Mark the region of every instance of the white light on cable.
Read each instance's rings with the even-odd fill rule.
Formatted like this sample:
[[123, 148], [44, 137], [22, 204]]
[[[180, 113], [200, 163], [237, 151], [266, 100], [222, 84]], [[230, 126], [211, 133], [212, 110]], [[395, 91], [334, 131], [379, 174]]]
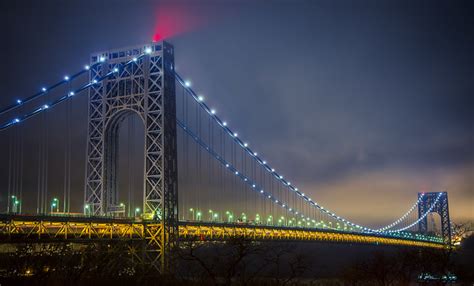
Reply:
[[69, 81], [70, 77], [69, 79], [69, 76], [65, 75], [67, 76], [64, 76], [64, 80], [67, 81]]
[[186, 87], [190, 87], [191, 85], [190, 81], [185, 81], [184, 84]]
[[15, 123], [19, 123], [20, 121], [20, 119], [16, 118], [12, 121]]
[[85, 65], [84, 68], [85, 70], [89, 70], [90, 68], [90, 66], [89, 65]]
[[137, 62], [138, 59], [135, 57], [131, 60], [134, 62]]
[[119, 71], [117, 67], [113, 69], [114, 72], [118, 72]]
[[274, 170], [272, 167], [271, 172], [275, 172], [275, 168]]
[[211, 109], [210, 113], [211, 111], [211, 115], [212, 113], [213, 115], [217, 112], [213, 109]]
[[17, 104], [21, 104], [23, 102], [19, 99], [16, 100]]
[[225, 121], [221, 124], [224, 126], [227, 126], [227, 123]]
[[69, 96], [74, 96], [75, 95], [74, 91], [70, 91], [72, 92], [69, 92]]
[[99, 59], [100, 62], [104, 62], [105, 61], [105, 57], [101, 56]]
[[45, 104], [44, 106], [43, 104], [43, 109], [48, 109], [49, 107], [49, 105]]
[[256, 156], [259, 154], [256, 152], [255, 151], [253, 155]]
[[233, 133], [234, 138], [235, 137], [238, 137], [238, 133]]
[[203, 100], [204, 102], [204, 97], [200, 95], [199, 97], [198, 95], [198, 101], [202, 102]]
[[244, 145], [243, 143], [244, 147], [248, 147], [248, 143], [244, 143]]
[[261, 162], [265, 165], [268, 163], [265, 161]]
[[95, 84], [98, 82], [95, 78], [92, 82]]
[[44, 87], [41, 88], [42, 92], [46, 92], [48, 90]]
[[152, 50], [150, 47], [146, 47], [145, 49], [145, 53], [148, 54], [149, 54], [153, 51]]

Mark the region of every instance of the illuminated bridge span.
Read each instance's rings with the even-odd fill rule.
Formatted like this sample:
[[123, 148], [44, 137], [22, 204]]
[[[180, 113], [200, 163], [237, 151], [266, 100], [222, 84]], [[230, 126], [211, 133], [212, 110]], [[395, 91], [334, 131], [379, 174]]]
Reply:
[[[161, 225], [154, 221], [139, 221], [128, 219], [123, 219], [99, 217], [70, 217], [2, 215], [0, 219], [0, 233], [3, 241], [19, 242], [38, 241], [46, 242], [63, 241], [80, 242], [86, 240], [147, 240], [150, 245], [160, 243], [156, 238], [159, 234]], [[310, 228], [247, 224], [198, 222], [187, 222], [181, 221], [178, 227], [180, 240], [203, 241], [217, 241], [238, 238], [265, 241], [269, 240], [278, 241], [309, 241], [395, 245], [440, 248], [445, 248], [436, 238], [425, 239], [416, 234], [397, 237], [380, 234], [363, 234], [355, 232], [343, 232], [329, 229], [325, 230]]]
[[[144, 241], [145, 262], [162, 271], [166, 267], [174, 245], [183, 240], [225, 240], [237, 237], [253, 240], [298, 240], [397, 245], [442, 248], [450, 245], [451, 235], [447, 192], [419, 193], [416, 201], [406, 212], [389, 224], [375, 228], [353, 222], [336, 214], [322, 206], [277, 171], [211, 108], [174, 69], [174, 49], [169, 43], [161, 42], [147, 45], [96, 53], [91, 56], [90, 63], [80, 71], [52, 85], [1, 110], [0, 115], [6, 118], [0, 126], [1, 135], [10, 140], [9, 183], [6, 203], [0, 224], [2, 243], [55, 241], [117, 240]], [[84, 200], [82, 204], [71, 203], [72, 128], [71, 117], [74, 108], [82, 106], [75, 98], [87, 91], [88, 97], [86, 164], [84, 178]], [[38, 152], [37, 195], [23, 195], [23, 165], [28, 159], [23, 156], [24, 136], [23, 125], [33, 124], [42, 134], [37, 140]], [[64, 120], [64, 168], [62, 192], [50, 189], [48, 169], [50, 126]], [[143, 184], [137, 189], [129, 170], [127, 194], [120, 184], [120, 156], [125, 154], [119, 147], [121, 126], [128, 126], [127, 148], [129, 162], [133, 157], [130, 151], [134, 144], [143, 145]], [[429, 226], [430, 213], [438, 213], [442, 219], [439, 236]], [[52, 121], [52, 114], [63, 107], [66, 118]], [[137, 136], [136, 127], [144, 130]]]

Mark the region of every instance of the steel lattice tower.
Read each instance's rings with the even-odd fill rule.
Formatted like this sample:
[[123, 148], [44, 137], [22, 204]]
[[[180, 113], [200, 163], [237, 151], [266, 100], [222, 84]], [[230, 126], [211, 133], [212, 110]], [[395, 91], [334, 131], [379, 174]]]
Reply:
[[[429, 211], [430, 207], [433, 206], [431, 213], [436, 213], [440, 215], [441, 219], [441, 230], [443, 239], [445, 243], [450, 244], [451, 242], [451, 227], [449, 213], [448, 196], [447, 192], [438, 193], [436, 192], [431, 192], [427, 193], [424, 193], [423, 197], [421, 197], [423, 193], [418, 193], [418, 197], [420, 201], [418, 205], [418, 217], [421, 218], [425, 213]], [[426, 215], [419, 223], [419, 231], [425, 234], [428, 230], [428, 220]], [[440, 196], [437, 202], [436, 200], [439, 194]]]
[[[107, 215], [113, 213], [118, 207], [117, 187], [118, 133], [120, 123], [131, 113], [136, 113], [143, 120], [145, 132], [143, 210], [144, 217], [151, 219], [145, 230], [149, 239], [147, 244], [149, 259], [154, 265], [158, 264], [165, 265], [165, 258], [178, 234], [177, 185], [177, 152], [175, 83], [173, 46], [165, 42], [97, 53], [91, 56], [90, 81], [98, 80], [99, 84], [93, 84], [89, 90], [88, 132], [86, 162], [85, 205], [91, 215]], [[111, 75], [102, 81], [98, 79], [108, 74]]]

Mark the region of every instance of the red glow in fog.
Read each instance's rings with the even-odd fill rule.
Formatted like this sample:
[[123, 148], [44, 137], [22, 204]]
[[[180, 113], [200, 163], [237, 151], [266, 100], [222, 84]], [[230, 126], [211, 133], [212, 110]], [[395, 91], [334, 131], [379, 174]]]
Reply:
[[163, 3], [158, 5], [157, 9], [155, 26], [153, 40], [155, 42], [168, 39], [187, 32], [195, 30], [203, 26], [209, 18], [201, 14], [201, 18], [197, 14], [197, 7], [193, 5], [174, 4], [168, 3]]

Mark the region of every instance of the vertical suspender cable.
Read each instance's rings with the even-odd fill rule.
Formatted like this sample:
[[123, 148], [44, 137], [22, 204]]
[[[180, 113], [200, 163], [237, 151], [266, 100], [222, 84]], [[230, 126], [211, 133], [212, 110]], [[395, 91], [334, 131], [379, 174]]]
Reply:
[[[247, 194], [248, 192], [247, 187], [245, 184], [243, 188], [244, 196], [244, 202], [243, 200], [244, 207], [243, 211], [244, 211], [246, 215], [248, 215], [247, 200]], [[243, 166], [242, 171], [243, 169], [244, 174], [248, 174], [247, 171], [247, 156], [244, 154], [242, 155], [243, 159]]]
[[[183, 131], [182, 141], [182, 159], [184, 155], [184, 168], [182, 168], [183, 172], [181, 175], [183, 179], [183, 181], [181, 184], [181, 190], [185, 186], [189, 185], [187, 174], [187, 170], [188, 166], [187, 161], [187, 155], [186, 144], [187, 140], [186, 136]], [[189, 199], [189, 195], [187, 193], [186, 195], [182, 195], [178, 196], [179, 202], [180, 200], [179, 206], [180, 212], [181, 210], [181, 214], [183, 221], [185, 218], [186, 210], [188, 205], [184, 202]], [[181, 96], [182, 112], [182, 119], [186, 126], [189, 126], [187, 120], [186, 114], [185, 105], [186, 98], [184, 88], [182, 88]], [[183, 192], [180, 193], [183, 194]]]
[[72, 99], [68, 101], [68, 115], [69, 113], [68, 120], [68, 129], [67, 133], [68, 139], [67, 148], [68, 146], [68, 151], [67, 176], [68, 177], [67, 184], [67, 198], [64, 202], [65, 205], [67, 205], [65, 212], [69, 213], [70, 211], [71, 195], [71, 175], [72, 153], [72, 144], [71, 131], [72, 125], [71, 127], [72, 109]]
[[69, 212], [69, 202], [70, 176], [71, 146], [70, 148], [71, 142], [70, 133], [71, 125], [70, 121], [71, 113], [70, 115], [71, 109], [71, 104], [70, 100], [67, 100], [66, 105], [66, 142], [64, 152], [64, 177], [63, 200], [63, 212]]
[[43, 180], [44, 184], [43, 188], [44, 192], [44, 209], [47, 210], [48, 208], [48, 177], [49, 169], [48, 171], [49, 163], [49, 148], [48, 143], [49, 131], [47, 127], [48, 125], [48, 119], [49, 117], [47, 111], [45, 114], [45, 127], [46, 125], [45, 131], [45, 135], [44, 140], [45, 138], [44, 151], [45, 156], [44, 159], [44, 178]]
[[[198, 202], [204, 206], [205, 204], [202, 200], [202, 195], [203, 197], [205, 193], [202, 189], [203, 183], [202, 185], [201, 174], [202, 170], [201, 161], [201, 150], [196, 142], [195, 146], [196, 146], [197, 159], [196, 166], [197, 164], [196, 173], [196, 177], [198, 189], [197, 188], [196, 194], [198, 198]], [[196, 104], [196, 119], [197, 129], [198, 134], [201, 134], [201, 120], [200, 122], [201, 116], [201, 110]]]
[[14, 207], [16, 213], [18, 213], [19, 209], [19, 205], [15, 203], [19, 199], [18, 195], [19, 175], [18, 176], [19, 169], [19, 131], [17, 128], [14, 132], [13, 147], [13, 169], [12, 194], [13, 194], [15, 198]]
[[22, 128], [19, 128], [19, 132], [20, 138], [19, 137], [20, 142], [19, 157], [20, 162], [19, 163], [19, 187], [18, 194], [19, 200], [21, 203], [19, 205], [19, 213], [23, 212], [22, 211], [23, 201], [23, 197], [22, 195], [23, 191], [23, 187], [24, 159], [24, 140], [23, 135]]
[[[36, 210], [37, 214], [40, 214], [41, 212], [41, 202], [40, 204], [41, 190], [40, 183], [41, 177], [40, 173], [41, 167], [41, 160], [42, 154], [41, 156], [42, 148], [42, 132], [41, 132], [39, 137], [38, 148], [38, 155], [37, 174], [37, 193]], [[42, 114], [41, 117], [42, 119]]]
[[127, 180], [127, 195], [126, 210], [123, 210], [126, 212], [126, 216], [130, 217], [131, 215], [132, 192], [131, 181], [132, 180], [131, 175], [131, 146], [133, 141], [132, 136], [132, 116], [128, 116], [127, 121], [127, 153], [127, 175], [128, 179]]
[[10, 207], [12, 202], [11, 198], [12, 194], [12, 183], [13, 179], [12, 176], [13, 176], [12, 172], [13, 166], [12, 168], [13, 162], [12, 163], [13, 155], [13, 146], [14, 132], [11, 132], [10, 136], [9, 137], [9, 154], [8, 181], [8, 188], [7, 207], [7, 213], [11, 212], [10, 211]]
[[[219, 210], [213, 209], [217, 207], [211, 200], [211, 185], [210, 164], [210, 158], [209, 154], [203, 151], [204, 155], [205, 162], [204, 163], [204, 169], [207, 176], [206, 193], [206, 200], [209, 201], [211, 207], [216, 213]], [[207, 135], [206, 137], [204, 130], [202, 136], [200, 135], [202, 139], [207, 137], [207, 141], [209, 145], [211, 140], [210, 137], [210, 118], [206, 116], [207, 122], [207, 127], [204, 121], [204, 128], [202, 129], [207, 130]]]

